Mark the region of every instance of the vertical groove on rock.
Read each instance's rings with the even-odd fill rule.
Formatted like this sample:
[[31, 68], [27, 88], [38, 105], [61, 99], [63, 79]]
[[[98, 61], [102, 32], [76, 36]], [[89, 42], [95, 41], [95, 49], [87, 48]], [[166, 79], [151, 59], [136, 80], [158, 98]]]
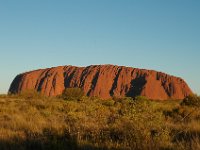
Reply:
[[122, 66], [121, 68], [118, 68], [118, 71], [114, 79], [114, 81], [112, 85], [112, 87], [109, 93], [110, 93], [111, 96], [114, 96], [114, 90], [116, 89], [118, 81], [119, 76], [122, 70]]
[[[65, 76], [64, 84], [65, 88], [69, 88], [70, 87], [70, 84], [73, 77], [73, 78], [75, 73], [76, 73], [76, 68], [69, 68], [68, 70], [66, 70], [67, 72], [64, 73], [64, 76]], [[72, 69], [72, 71], [70, 69]], [[69, 71], [69, 72], [68, 72]]]
[[40, 76], [41, 77], [43, 77], [38, 79], [36, 87], [37, 87], [37, 91], [41, 91], [42, 89], [43, 84], [46, 79], [47, 79], [49, 71], [51, 70], [49, 69], [50, 70], [46, 70], [43, 72], [42, 73]]
[[92, 81], [91, 82], [90, 90], [88, 91], [87, 96], [91, 96], [91, 91], [92, 93], [95, 89], [97, 82], [99, 74], [100, 74], [100, 70], [98, 69], [96, 73], [93, 77]]
[[133, 79], [131, 82], [131, 86], [129, 90], [126, 95], [126, 96], [131, 97], [133, 97], [141, 95], [142, 89], [144, 86], [146, 82], [145, 77], [144, 76], [138, 77], [137, 75], [137, 78]]

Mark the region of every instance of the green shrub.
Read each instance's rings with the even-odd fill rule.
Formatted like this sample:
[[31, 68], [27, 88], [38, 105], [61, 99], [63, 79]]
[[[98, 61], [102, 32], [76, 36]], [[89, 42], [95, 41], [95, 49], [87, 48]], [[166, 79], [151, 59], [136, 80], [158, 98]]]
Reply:
[[189, 106], [193, 106], [200, 107], [200, 97], [196, 95], [190, 95], [186, 97], [185, 97], [181, 103], [181, 105]]
[[65, 100], [77, 100], [81, 99], [84, 95], [84, 91], [82, 89], [78, 88], [66, 88], [63, 92], [61, 97]]
[[42, 97], [46, 97], [44, 95], [37, 91], [33, 90], [27, 90], [23, 91], [16, 95], [17, 96], [21, 98], [28, 99], [41, 99]]
[[106, 106], [114, 106], [115, 102], [115, 101], [111, 99], [109, 100], [103, 100], [102, 104]]
[[149, 100], [144, 96], [137, 96], [133, 99], [136, 101], [144, 101]]
[[0, 98], [7, 98], [9, 96], [5, 94], [0, 94]]

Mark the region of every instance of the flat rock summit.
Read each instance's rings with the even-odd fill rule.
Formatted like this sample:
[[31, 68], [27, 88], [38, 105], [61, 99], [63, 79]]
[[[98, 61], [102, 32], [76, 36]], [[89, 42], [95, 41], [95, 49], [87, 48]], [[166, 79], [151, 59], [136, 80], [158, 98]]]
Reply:
[[32, 71], [17, 75], [10, 86], [9, 93], [15, 94], [25, 90], [35, 90], [39, 91], [48, 96], [54, 96], [62, 94], [62, 93], [65, 88], [69, 88], [78, 87], [83, 89], [86, 95], [91, 96], [97, 96], [105, 99], [109, 98], [113, 96], [118, 97], [125, 97], [123, 96], [134, 97], [140, 95], [145, 96], [150, 99], [166, 100], [167, 99], [181, 99], [193, 93], [191, 90], [183, 79], [176, 77], [168, 75], [164, 73], [151, 70], [140, 69], [129, 67], [110, 65], [92, 65], [87, 67], [63, 66], [56, 67]]

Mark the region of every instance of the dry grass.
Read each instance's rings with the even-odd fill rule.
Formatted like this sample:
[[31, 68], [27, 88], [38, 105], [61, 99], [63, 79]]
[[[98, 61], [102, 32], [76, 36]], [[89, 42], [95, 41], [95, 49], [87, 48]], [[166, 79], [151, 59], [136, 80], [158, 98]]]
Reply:
[[57, 98], [49, 98], [38, 95], [34, 98], [34, 93], [31, 97], [26, 95], [22, 95], [18, 96], [0, 96], [0, 149], [62, 149], [91, 149], [95, 150], [100, 149], [139, 149], [143, 150], [148, 149], [191, 149], [195, 150], [200, 148], [199, 140], [200, 142], [200, 110], [190, 106], [182, 106], [180, 101], [168, 101], [162, 102], [145, 100], [141, 98], [134, 100], [130, 99], [130, 98], [103, 100], [96, 98], [83, 97], [78, 100], [68, 101]]

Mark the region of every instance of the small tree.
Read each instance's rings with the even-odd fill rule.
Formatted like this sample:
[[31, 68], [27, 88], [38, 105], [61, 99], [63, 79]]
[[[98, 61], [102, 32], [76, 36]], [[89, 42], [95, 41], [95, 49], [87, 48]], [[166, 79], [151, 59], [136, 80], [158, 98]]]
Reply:
[[21, 91], [18, 95], [20, 97], [27, 99], [39, 99], [45, 96], [39, 92], [35, 90], [23, 90], [25, 91]]
[[84, 91], [80, 88], [66, 88], [63, 92], [62, 94], [62, 98], [65, 100], [78, 100], [84, 96]]
[[200, 107], [200, 97], [196, 95], [190, 95], [186, 97], [185, 97], [181, 103], [181, 105], [191, 106], [195, 106]]

